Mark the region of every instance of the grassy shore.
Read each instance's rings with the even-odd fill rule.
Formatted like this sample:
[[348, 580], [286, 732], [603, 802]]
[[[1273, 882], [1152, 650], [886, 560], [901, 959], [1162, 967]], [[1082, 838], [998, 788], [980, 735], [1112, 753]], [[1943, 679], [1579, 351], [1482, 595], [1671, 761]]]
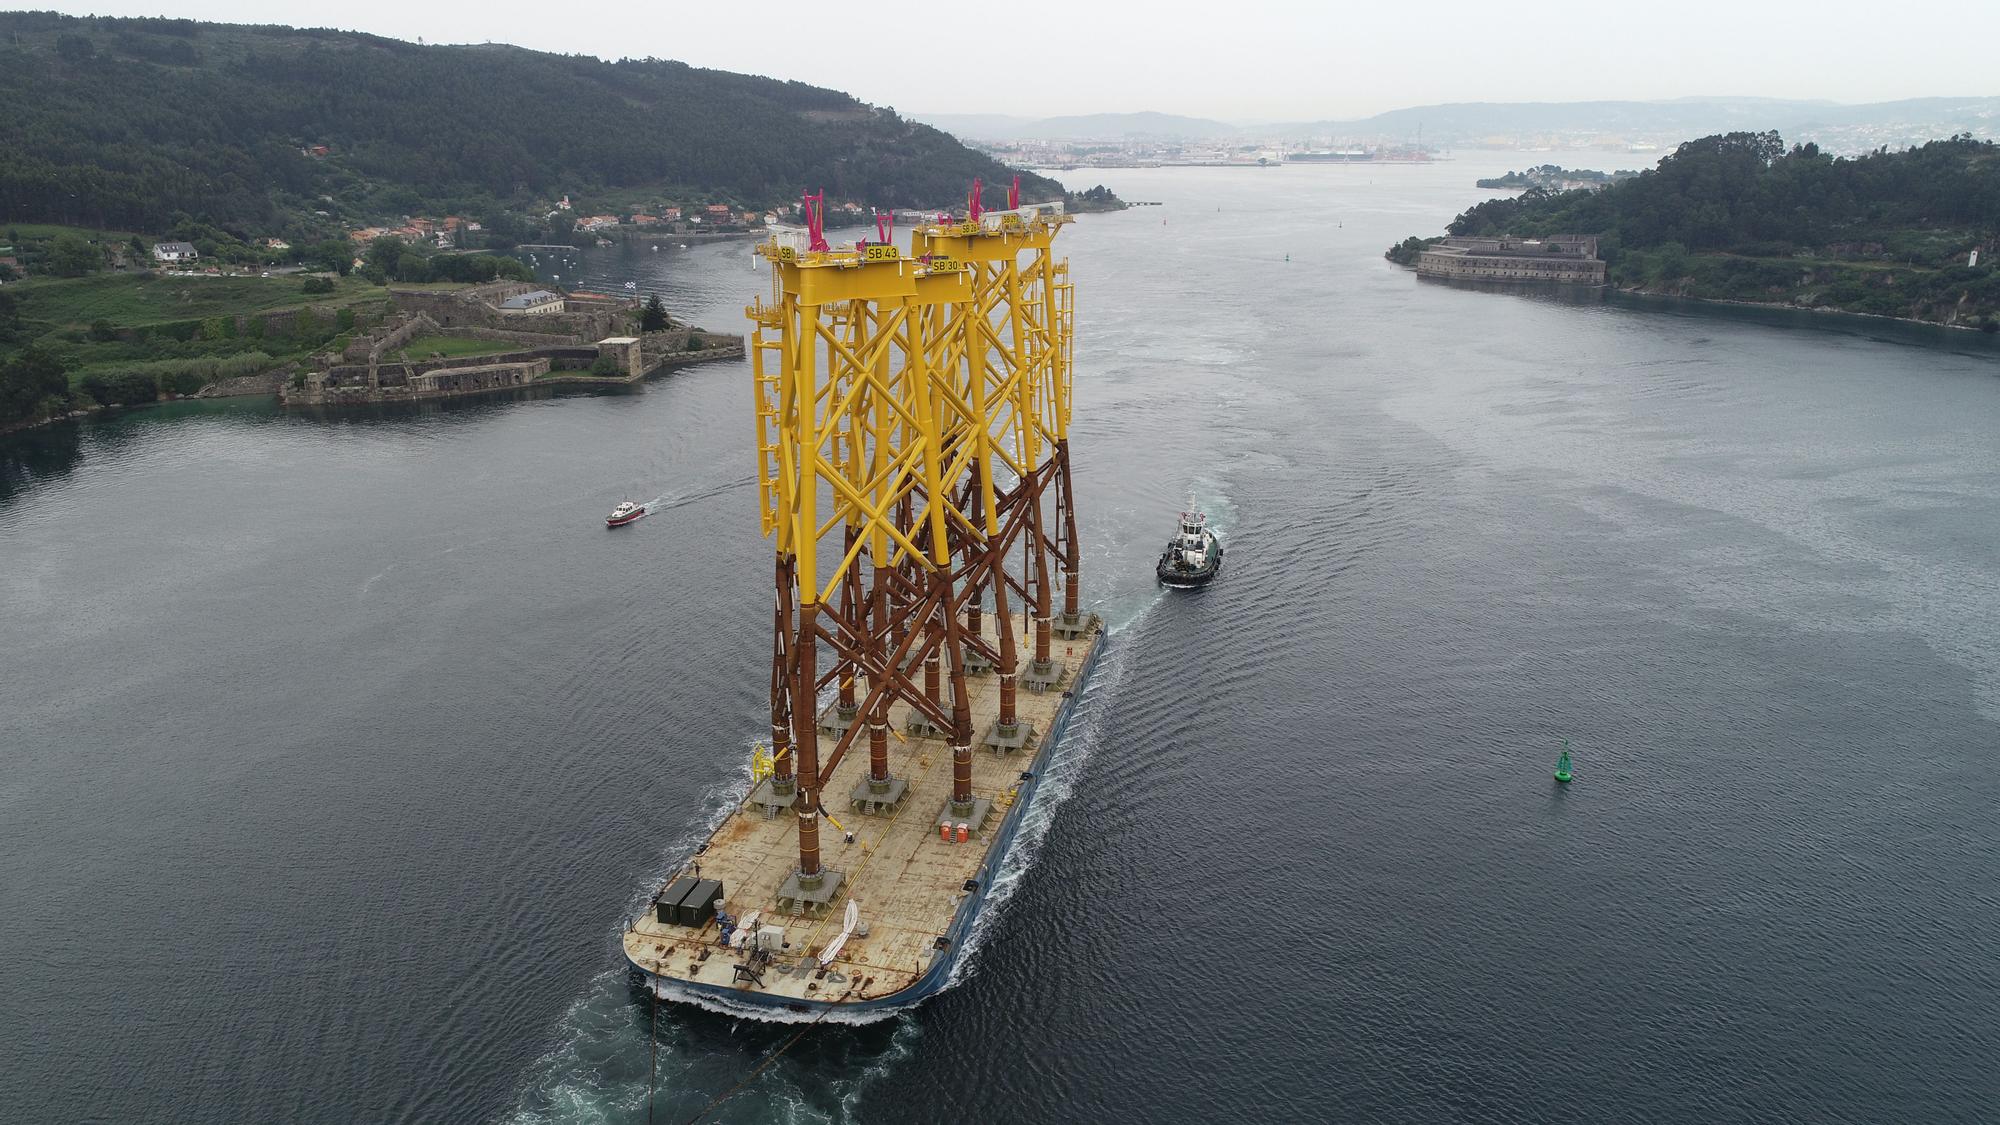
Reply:
[[72, 389], [93, 377], [152, 376], [163, 390], [181, 393], [215, 379], [250, 374], [299, 360], [319, 348], [338, 344], [357, 322], [380, 314], [387, 297], [381, 288], [356, 279], [339, 279], [331, 293], [306, 293], [300, 277], [182, 277], [118, 273], [25, 282], [7, 288], [17, 303], [20, 320], [17, 335], [25, 343], [60, 357]]
[[522, 345], [508, 341], [459, 337], [431, 336], [412, 340], [400, 350], [414, 359], [422, 359], [437, 355], [456, 357], [490, 354], [520, 350]]
[[337, 278], [333, 293], [306, 294], [300, 276], [180, 276], [126, 272], [96, 274], [75, 278], [33, 279], [8, 287], [18, 301], [21, 318], [31, 332], [39, 328], [37, 335], [87, 329], [100, 320], [119, 328], [135, 328], [228, 315], [252, 315], [311, 305], [343, 306], [383, 299], [384, 289], [357, 278]]

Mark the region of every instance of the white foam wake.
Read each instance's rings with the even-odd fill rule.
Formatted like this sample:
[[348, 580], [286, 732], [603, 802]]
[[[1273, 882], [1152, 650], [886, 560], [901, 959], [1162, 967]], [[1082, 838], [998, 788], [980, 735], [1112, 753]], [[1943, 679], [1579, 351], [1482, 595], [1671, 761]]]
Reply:
[[640, 505], [650, 514], [673, 509], [720, 495], [728, 491], [754, 483], [757, 478], [751, 475], [678, 496], [670, 494], [659, 496]]

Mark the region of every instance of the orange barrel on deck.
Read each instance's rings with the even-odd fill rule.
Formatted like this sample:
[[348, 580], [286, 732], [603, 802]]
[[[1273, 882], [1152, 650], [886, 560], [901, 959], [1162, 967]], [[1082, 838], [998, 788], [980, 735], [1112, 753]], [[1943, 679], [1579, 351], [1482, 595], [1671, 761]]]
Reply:
[[952, 838], [952, 829], [950, 823], [940, 823], [939, 828], [941, 841], [950, 842]]
[[967, 823], [962, 822], [957, 825], [956, 832], [958, 842], [967, 842], [969, 839], [969, 827]]

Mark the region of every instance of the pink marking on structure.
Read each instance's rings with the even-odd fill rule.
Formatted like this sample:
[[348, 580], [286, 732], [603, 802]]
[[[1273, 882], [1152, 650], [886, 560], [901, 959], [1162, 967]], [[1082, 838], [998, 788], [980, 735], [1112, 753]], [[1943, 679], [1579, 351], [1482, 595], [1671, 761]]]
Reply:
[[974, 221], [980, 220], [983, 212], [981, 198], [983, 184], [980, 179], [975, 178], [971, 191], [968, 204], [969, 218]]
[[893, 213], [876, 210], [874, 215], [878, 236], [878, 241], [884, 245], [892, 245], [894, 240]]
[[1018, 174], [1012, 178], [1008, 199], [1008, 206], [1011, 211], [1020, 208], [1020, 178]]
[[827, 252], [830, 248], [823, 235], [824, 224], [823, 220], [824, 190], [817, 194], [807, 194], [802, 192], [802, 209], [807, 227], [810, 252]]

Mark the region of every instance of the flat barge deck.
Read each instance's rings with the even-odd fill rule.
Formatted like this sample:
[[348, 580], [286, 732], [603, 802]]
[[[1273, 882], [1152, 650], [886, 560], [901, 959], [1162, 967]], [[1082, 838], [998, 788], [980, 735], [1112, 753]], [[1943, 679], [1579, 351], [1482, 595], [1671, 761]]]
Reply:
[[[752, 789], [662, 891], [687, 878], [719, 881], [723, 909], [747, 930], [782, 926], [782, 945], [761, 951], [754, 940], [727, 944], [715, 913], [702, 910], [698, 925], [662, 920], [657, 901], [627, 926], [622, 945], [629, 962], [662, 999], [712, 1002], [719, 1007], [821, 1012], [831, 1008], [859, 1011], [909, 1005], [944, 987], [999, 870], [1106, 641], [1101, 623], [1093, 615], [1078, 635], [1058, 643], [1052, 684], [1019, 693], [1018, 717], [1031, 733], [1019, 748], [997, 748], [985, 739], [999, 717], [999, 677], [991, 671], [966, 678], [975, 734], [974, 794], [984, 819], [959, 843], [951, 810], [952, 752], [943, 734], [929, 733], [907, 704], [892, 710], [891, 773], [907, 785], [893, 807], [866, 812], [868, 760], [864, 753], [846, 757], [824, 786], [826, 808], [838, 825], [826, 847], [826, 869], [839, 877], [836, 892], [823, 905], [779, 897], [796, 868], [795, 818]], [[860, 921], [827, 963], [819, 956], [841, 933], [850, 900]], [[838, 733], [832, 709], [821, 716], [822, 734]]]

